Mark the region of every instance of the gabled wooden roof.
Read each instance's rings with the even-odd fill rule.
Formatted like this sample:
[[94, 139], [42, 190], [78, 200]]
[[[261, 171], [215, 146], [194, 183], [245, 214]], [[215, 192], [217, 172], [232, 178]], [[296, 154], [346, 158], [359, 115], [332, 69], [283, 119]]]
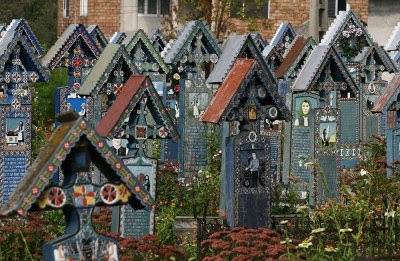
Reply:
[[394, 62], [387, 53], [382, 46], [380, 46], [376, 43], [375, 42], [372, 46], [368, 46], [364, 47], [362, 51], [354, 58], [354, 61], [360, 63], [361, 68], [365, 67], [367, 65], [367, 61], [368, 59], [371, 55], [376, 54], [378, 58], [378, 59], [373, 58], [376, 60], [380, 60], [380, 64], [384, 66], [386, 71], [390, 73], [397, 72], [398, 70]]
[[145, 95], [152, 102], [149, 103], [153, 108], [149, 108], [154, 120], [157, 124], [165, 126], [168, 129], [170, 137], [176, 139], [179, 137], [175, 126], [172, 119], [168, 113], [149, 77], [142, 75], [132, 75], [122, 88], [122, 90], [104, 117], [96, 127], [96, 131], [103, 137], [113, 138], [121, 129], [126, 119], [138, 105]]
[[43, 49], [40, 43], [27, 22], [23, 19], [13, 19], [12, 21], [6, 29], [8, 31], [19, 31], [28, 38], [28, 42], [32, 45], [35, 51], [35, 52], [39, 57], [43, 55]]
[[[142, 47], [144, 47], [148, 50], [147, 57], [148, 62], [156, 62], [159, 66], [164, 74], [168, 74], [170, 70], [160, 55], [160, 53], [155, 49], [153, 45], [150, 41], [146, 33], [141, 29], [139, 29], [129, 41], [128, 43], [124, 41], [126, 48], [127, 52], [131, 55], [136, 46], [139, 42], [143, 43]], [[142, 73], [141, 70], [140, 73]]]
[[227, 113], [228, 106], [232, 101], [234, 97], [242, 86], [249, 84], [245, 79], [256, 73], [263, 79], [263, 83], [266, 91], [272, 98], [281, 114], [285, 120], [290, 120], [291, 116], [289, 111], [285, 104], [285, 103], [281, 96], [277, 93], [276, 87], [272, 87], [266, 79], [267, 78], [267, 74], [263, 66], [260, 66], [256, 60], [250, 59], [238, 58], [227, 76], [210, 103], [200, 120], [203, 122], [218, 123], [222, 120]]
[[94, 58], [99, 58], [101, 51], [96, 42], [95, 41], [82, 24], [70, 24], [67, 28], [58, 39], [43, 58], [42, 61], [43, 66], [50, 68], [52, 70], [57, 66], [58, 66], [61, 60], [79, 38], [82, 40], [82, 45], [85, 45], [89, 51], [88, 55]]
[[354, 22], [363, 32], [363, 35], [365, 35], [368, 45], [371, 46], [373, 45], [373, 41], [372, 39], [366, 30], [366, 29], [363, 23], [359, 17], [351, 10], [347, 11], [340, 11], [333, 22], [331, 24], [328, 30], [325, 34], [321, 41], [320, 45], [328, 45], [336, 43], [336, 42], [342, 33], [346, 26], [350, 21]]
[[295, 91], [308, 91], [318, 80], [321, 74], [322, 70], [328, 61], [328, 59], [332, 58], [342, 74], [346, 82], [351, 89], [355, 91], [359, 89], [358, 86], [350, 74], [347, 68], [336, 49], [333, 45], [326, 46], [322, 45], [319, 45], [314, 48], [293, 85], [292, 90]]
[[107, 38], [105, 36], [98, 25], [89, 25], [87, 28], [88, 33], [94, 38], [94, 40], [98, 42], [100, 46], [98, 47], [102, 49], [102, 50], [107, 46], [108, 42]]
[[385, 112], [392, 103], [397, 100], [398, 96], [400, 93], [400, 74], [396, 74], [389, 83], [383, 94], [379, 97], [374, 106], [372, 110], [372, 112]]
[[194, 39], [196, 35], [200, 31], [203, 33], [204, 41], [206, 47], [209, 53], [216, 53], [219, 57], [222, 53], [218, 45], [218, 42], [216, 38], [212, 33], [205, 25], [202, 21], [191, 21], [186, 23], [176, 40], [165, 56], [165, 62], [168, 64], [176, 64], [180, 59]]
[[[109, 78], [116, 66], [119, 60], [123, 59], [123, 61], [130, 70], [131, 74], [139, 73], [133, 62], [131, 58], [123, 46], [116, 44], [108, 44], [99, 59], [94, 66], [84, 82], [78, 92], [79, 95], [87, 95], [96, 96], [99, 92], [102, 86], [107, 82]], [[128, 78], [129, 74], [124, 77]]]
[[[17, 45], [20, 45], [22, 49], [20, 57], [21, 61], [24, 67], [29, 71], [36, 72], [38, 75], [38, 81], [44, 82], [48, 82], [50, 77], [48, 72], [43, 67], [39, 59], [37, 54], [26, 36], [20, 31], [10, 30], [6, 31], [2, 38], [0, 38], [0, 72], [4, 71], [5, 67], [8, 63], [14, 57], [10, 57]], [[23, 63], [25, 58], [28, 58], [27, 62]], [[24, 57], [23, 54], [28, 54]]]
[[292, 74], [294, 69], [300, 61], [306, 59], [307, 51], [313, 48], [316, 44], [312, 37], [297, 36], [292, 43], [281, 64], [275, 74], [277, 78], [284, 78], [284, 77]]
[[[144, 207], [150, 208], [155, 206], [156, 202], [142, 185], [124, 164], [122, 160], [114, 154], [113, 150], [87, 122], [75, 112], [68, 112], [61, 115], [58, 120], [62, 123], [56, 129], [50, 138], [47, 144], [39, 154], [37, 158], [28, 170], [26, 175], [14, 192], [5, 206], [0, 209], [0, 216], [7, 216], [16, 212], [19, 214], [24, 215], [38, 199], [41, 194], [51, 183], [53, 176], [71, 151], [82, 138], [86, 139], [93, 150], [97, 151], [99, 158], [93, 159], [107, 165], [107, 175], [111, 174], [126, 186], [136, 198], [135, 204], [140, 203]], [[139, 206], [134, 205], [135, 209]]]
[[232, 35], [227, 39], [224, 47], [223, 52], [213, 70], [207, 79], [207, 83], [222, 83], [225, 79], [238, 58], [245, 58], [256, 59], [258, 63], [263, 65], [271, 81], [275, 85], [276, 81], [275, 77], [269, 68], [261, 52], [254, 41], [250, 34], [246, 34], [244, 35]]

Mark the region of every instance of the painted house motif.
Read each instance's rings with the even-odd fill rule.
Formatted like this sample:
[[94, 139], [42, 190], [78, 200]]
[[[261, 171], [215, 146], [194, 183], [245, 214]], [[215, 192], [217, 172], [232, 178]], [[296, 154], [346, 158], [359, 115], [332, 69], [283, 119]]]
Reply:
[[275, 123], [280, 120], [291, 120], [291, 115], [283, 99], [278, 95], [276, 81], [271, 77], [265, 64], [253, 59], [238, 58], [227, 75], [200, 120], [209, 123], [220, 124], [222, 129], [222, 160], [221, 211], [226, 212], [229, 226], [262, 227], [270, 226], [270, 198], [271, 188], [277, 179], [280, 163], [280, 141], [281, 129]]
[[124, 85], [131, 75], [138, 73], [133, 61], [123, 46], [115, 44], [108, 44], [78, 92], [76, 97], [71, 97], [71, 104], [74, 103], [77, 111], [84, 110], [80, 108], [86, 108], [85, 117], [94, 124], [99, 123], [123, 89]]
[[[339, 188], [339, 177], [341, 169], [354, 167], [358, 162], [360, 150], [361, 130], [361, 115], [360, 90], [334, 46], [319, 45], [314, 48], [307, 61], [293, 84], [291, 105], [293, 118], [292, 123], [285, 140], [285, 157], [290, 159], [290, 173], [295, 179], [294, 187], [304, 199], [310, 197], [310, 204], [320, 204], [321, 200], [338, 196]], [[314, 158], [319, 165], [318, 172], [311, 166]], [[289, 175], [285, 171], [283, 175]]]
[[[29, 211], [57, 209], [68, 210], [64, 211], [67, 224], [66, 232], [63, 236], [46, 243], [43, 247], [43, 260], [53, 261], [58, 260], [118, 260], [118, 244], [116, 240], [99, 234], [93, 229], [91, 216], [95, 207], [123, 205], [129, 204], [135, 209], [153, 209], [156, 203], [154, 199], [142, 184], [129, 170], [126, 166], [107, 144], [87, 122], [75, 112], [69, 112], [59, 116], [58, 120], [61, 124], [56, 129], [51, 137], [45, 150], [42, 150], [37, 159], [29, 169], [27, 175], [21, 182], [7, 204], [0, 211], [0, 216], [9, 216], [16, 213], [23, 216]], [[92, 166], [97, 166], [107, 179], [103, 183], [98, 185], [93, 183], [90, 175]], [[61, 168], [65, 176], [63, 183], [59, 185], [53, 185], [52, 180], [58, 168]]]
[[[213, 64], [217, 63], [221, 54], [217, 39], [212, 34], [210, 30], [200, 21], [191, 21], [186, 24], [178, 37], [165, 56], [165, 62], [172, 67], [173, 76], [172, 85], [165, 89], [166, 103], [166, 107], [170, 109], [170, 114], [175, 116], [177, 120], [177, 127], [181, 138], [178, 143], [172, 142], [166, 142], [162, 151], [163, 158], [165, 165], [173, 166], [181, 173], [192, 173], [202, 168], [206, 165], [206, 136], [208, 132], [208, 127], [199, 121], [201, 115], [205, 110], [213, 94], [211, 87], [206, 80], [212, 70]], [[171, 112], [172, 108], [175, 112]]]
[[[125, 84], [123, 89], [107, 113], [97, 126], [96, 129], [100, 135], [112, 142], [115, 151], [122, 159], [125, 164], [133, 174], [140, 180], [152, 196], [155, 197], [156, 189], [156, 180], [157, 160], [153, 159], [148, 156], [146, 145], [146, 140], [161, 139], [178, 139], [178, 134], [172, 118], [169, 115], [154, 85], [148, 76], [132, 75]], [[119, 220], [112, 221], [119, 224], [122, 236], [127, 237], [133, 237], [137, 238], [145, 234], [154, 234], [154, 211], [149, 211], [145, 210], [135, 211], [131, 208], [126, 206], [121, 209]]]
[[2, 163], [0, 166], [0, 205], [7, 203], [11, 194], [25, 175], [27, 167], [30, 163], [31, 157], [31, 124], [32, 120], [31, 97], [31, 84], [37, 82], [47, 82], [49, 79], [49, 75], [42, 66], [34, 47], [31, 43], [37, 41], [33, 34], [28, 38], [23, 28], [29, 28], [25, 21], [21, 20], [13, 20], [13, 22], [4, 33], [0, 39], [0, 135], [1, 139], [0, 148], [0, 159]]
[[270, 45], [276, 47], [279, 53], [283, 56], [296, 36], [296, 32], [291, 24], [287, 22], [282, 22], [284, 23], [281, 23], [271, 41]]
[[87, 28], [88, 33], [89, 33], [96, 42], [98, 47], [102, 50], [107, 46], [108, 42], [107, 38], [105, 36], [98, 25], [89, 25]]

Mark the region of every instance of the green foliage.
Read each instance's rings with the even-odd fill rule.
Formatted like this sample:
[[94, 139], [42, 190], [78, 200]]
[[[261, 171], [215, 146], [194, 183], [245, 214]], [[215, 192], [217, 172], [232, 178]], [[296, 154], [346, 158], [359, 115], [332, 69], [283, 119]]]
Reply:
[[32, 94], [33, 97], [32, 102], [32, 117], [33, 115], [32, 123], [33, 129], [32, 152], [32, 158], [35, 159], [39, 152], [46, 143], [48, 138], [49, 138], [54, 127], [55, 107], [55, 95], [57, 87], [65, 86], [67, 83], [67, 69], [63, 68], [52, 71], [50, 81], [47, 83], [33, 83]]
[[0, 260], [41, 260], [42, 244], [62, 235], [65, 225], [63, 215], [60, 211], [50, 211], [46, 213], [40, 212], [29, 213], [26, 217], [15, 216], [8, 218], [4, 218], [0, 219]]
[[46, 52], [52, 46], [57, 38], [57, 0], [0, 0], [0, 23], [5, 23], [9, 24], [12, 20], [12, 19], [23, 18], [28, 22], [32, 30], [39, 40], [39, 41]]
[[[156, 229], [159, 240], [162, 244], [171, 244], [177, 241], [178, 237], [173, 233], [173, 226], [176, 216], [186, 216], [203, 217], [215, 215], [219, 213], [220, 175], [221, 161], [220, 142], [218, 136], [216, 127], [213, 127], [207, 137], [207, 166], [206, 170], [197, 173], [186, 182], [178, 181], [178, 173], [170, 171], [160, 171], [157, 175], [157, 199], [159, 206], [157, 214], [158, 218], [156, 225]], [[193, 244], [186, 243], [185, 246], [191, 249], [187, 252], [193, 252]]]
[[385, 153], [386, 143], [385, 139], [376, 136], [376, 139], [365, 145], [365, 158], [356, 169], [344, 173], [341, 179], [343, 199], [329, 199], [325, 205], [316, 207], [314, 211], [300, 211], [303, 215], [305, 223], [310, 224], [314, 229], [299, 247], [304, 249], [301, 257], [310, 258], [316, 258], [326, 260], [353, 260], [363, 257], [374, 259], [379, 256], [384, 257], [400, 251], [395, 244], [399, 231], [394, 228], [400, 217], [400, 211], [398, 207], [399, 201], [398, 191], [400, 190], [400, 176], [397, 170], [392, 177], [387, 177]]

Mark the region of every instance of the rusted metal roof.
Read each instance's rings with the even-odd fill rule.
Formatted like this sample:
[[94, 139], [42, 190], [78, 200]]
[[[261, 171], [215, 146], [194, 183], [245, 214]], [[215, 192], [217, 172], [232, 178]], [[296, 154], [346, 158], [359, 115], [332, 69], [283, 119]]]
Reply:
[[138, 91], [145, 80], [147, 76], [141, 75], [132, 75], [129, 79], [125, 84], [121, 92], [117, 97], [113, 104], [110, 108], [107, 113], [96, 127], [96, 131], [103, 137], [107, 137], [114, 127], [118, 122], [121, 116], [130, 102]]
[[381, 112], [385, 111], [387, 107], [392, 101], [397, 99], [398, 94], [400, 91], [399, 89], [400, 85], [400, 74], [396, 74], [392, 79], [388, 85], [384, 93], [379, 97], [372, 110], [374, 112]]
[[238, 58], [233, 67], [213, 98], [210, 103], [200, 120], [203, 122], [218, 123], [225, 109], [228, 105], [234, 95], [245, 77], [254, 63], [254, 59], [250, 59]]
[[278, 69], [275, 73], [276, 78], [282, 78], [285, 74], [286, 72], [293, 63], [300, 53], [307, 42], [307, 38], [303, 36], [297, 36], [295, 39], [293, 44], [291, 48], [284, 58], [281, 64]]
[[155, 122], [159, 125], [165, 126], [167, 129], [170, 137], [174, 139], [178, 139], [179, 135], [171, 117], [170, 116], [149, 77], [144, 75], [132, 75], [122, 88], [121, 92], [100, 122], [96, 127], [96, 131], [103, 137], [113, 138], [121, 129], [125, 123], [125, 119], [129, 117], [145, 94], [150, 100], [146, 106], [149, 106], [150, 112]]

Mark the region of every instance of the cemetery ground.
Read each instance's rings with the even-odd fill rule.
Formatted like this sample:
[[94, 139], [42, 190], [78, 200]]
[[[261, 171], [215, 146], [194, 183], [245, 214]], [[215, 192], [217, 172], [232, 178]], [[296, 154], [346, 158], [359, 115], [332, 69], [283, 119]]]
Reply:
[[[198, 258], [205, 260], [355, 260], [365, 258], [389, 259], [399, 257], [399, 200], [400, 178], [394, 166], [394, 173], [389, 179], [386, 174], [386, 140], [376, 136], [372, 142], [366, 144], [363, 161], [352, 171], [342, 175], [341, 186], [342, 197], [335, 200], [328, 200], [323, 204], [311, 210], [294, 192], [279, 184], [274, 185], [271, 211], [273, 222], [272, 228], [247, 229], [238, 227], [231, 230], [224, 227], [225, 213], [220, 213], [219, 207], [221, 154], [217, 135], [214, 130], [208, 137], [207, 169], [192, 176], [187, 184], [179, 182], [174, 171], [159, 171], [157, 178], [157, 200], [159, 205], [156, 211], [156, 224], [155, 235], [146, 235], [138, 239], [130, 238], [121, 238], [119, 234], [110, 232], [111, 222], [111, 211], [107, 208], [98, 209], [92, 216], [94, 227], [100, 233], [119, 240], [120, 260], [194, 260]], [[64, 214], [60, 211], [32, 212], [25, 217], [16, 216], [1, 219], [0, 236], [0, 260], [40, 260], [42, 255], [42, 244], [63, 234], [65, 226]], [[51, 102], [54, 89], [44, 88], [45, 84], [35, 84], [36, 97], [33, 103], [34, 117], [33, 155], [35, 157], [51, 134], [54, 122]], [[202, 225], [187, 233], [178, 235], [173, 228], [177, 216], [192, 216]], [[52, 73], [50, 86], [62, 86], [63, 82], [62, 74], [57, 70]], [[219, 216], [218, 222], [207, 222], [205, 217]], [[318, 170], [318, 163], [310, 162], [309, 167]]]

